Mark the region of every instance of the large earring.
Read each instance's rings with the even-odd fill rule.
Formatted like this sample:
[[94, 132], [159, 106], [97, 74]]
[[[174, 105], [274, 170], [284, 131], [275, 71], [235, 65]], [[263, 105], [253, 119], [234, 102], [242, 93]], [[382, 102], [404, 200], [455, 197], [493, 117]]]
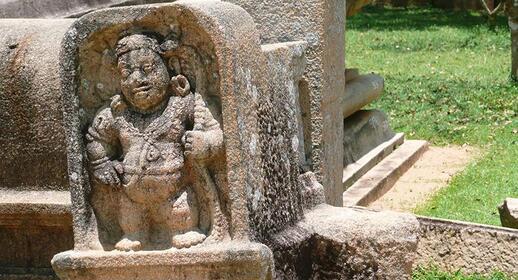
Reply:
[[171, 86], [174, 94], [178, 96], [184, 97], [190, 93], [190, 84], [186, 77], [180, 74], [176, 76], [171, 79]]

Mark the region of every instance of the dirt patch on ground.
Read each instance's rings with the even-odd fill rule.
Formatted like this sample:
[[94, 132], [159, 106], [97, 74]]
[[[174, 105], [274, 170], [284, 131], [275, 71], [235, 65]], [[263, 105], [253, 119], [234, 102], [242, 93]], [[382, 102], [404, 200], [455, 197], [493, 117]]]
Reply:
[[428, 199], [437, 191], [442, 188], [447, 186], [453, 176], [463, 170], [466, 166], [480, 155], [480, 151], [476, 148], [468, 146], [448, 146], [444, 147], [431, 147], [423, 155], [397, 182], [391, 190], [378, 200], [370, 205], [370, 208], [396, 211], [411, 212], [415, 207]]

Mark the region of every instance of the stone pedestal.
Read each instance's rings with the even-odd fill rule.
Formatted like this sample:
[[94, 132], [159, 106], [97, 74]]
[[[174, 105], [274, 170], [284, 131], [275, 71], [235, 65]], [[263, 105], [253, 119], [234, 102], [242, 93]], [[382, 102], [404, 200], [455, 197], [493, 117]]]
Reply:
[[170, 279], [259, 279], [272, 279], [273, 260], [271, 251], [265, 245], [250, 243], [229, 242], [231, 243], [220, 243], [215, 246], [178, 250], [158, 251], [124, 252], [114, 251], [110, 252], [96, 251], [69, 251], [58, 254], [52, 260], [53, 267], [60, 279], [89, 280], [97, 279], [116, 280], [145, 279], [163, 280]]

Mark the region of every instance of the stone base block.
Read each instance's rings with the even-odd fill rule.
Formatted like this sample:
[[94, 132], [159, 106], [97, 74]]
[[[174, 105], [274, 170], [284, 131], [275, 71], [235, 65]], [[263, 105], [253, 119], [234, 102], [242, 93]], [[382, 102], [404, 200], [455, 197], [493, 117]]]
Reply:
[[69, 251], [58, 254], [52, 260], [53, 267], [60, 279], [89, 280], [97, 279], [102, 280], [107, 279], [111, 280], [150, 279], [158, 280], [175, 279], [263, 279], [267, 280], [272, 279], [273, 259], [271, 251], [264, 245], [252, 243], [242, 243], [232, 242], [197, 248], [179, 250], [175, 249], [164, 251], [123, 252], [115, 251], [108, 252], [92, 251]]
[[419, 224], [414, 215], [386, 211], [378, 212], [363, 208], [341, 208], [321, 205], [306, 213], [306, 218], [300, 225], [308, 231], [314, 231], [313, 244], [311, 251], [311, 266], [313, 271], [310, 279], [411, 279], [413, 262], [415, 258], [417, 248]]
[[415, 216], [408, 214], [385, 211], [381, 212], [359, 207], [333, 207], [329, 205], [321, 204], [306, 212], [305, 219], [296, 225], [274, 236], [269, 245], [274, 252], [276, 269], [276, 279], [393, 279], [401, 280], [411, 279], [413, 263], [415, 258], [418, 244], [419, 224]]

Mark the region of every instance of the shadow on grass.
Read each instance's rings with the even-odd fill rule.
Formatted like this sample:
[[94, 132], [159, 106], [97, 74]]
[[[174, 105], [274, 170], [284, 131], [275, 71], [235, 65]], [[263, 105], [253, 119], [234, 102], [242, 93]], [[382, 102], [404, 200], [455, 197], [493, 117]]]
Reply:
[[[447, 26], [458, 28], [472, 28], [478, 25], [483, 26], [487, 26], [486, 16], [477, 12], [463, 11], [450, 11], [433, 8], [379, 8], [371, 6], [366, 6], [362, 12], [350, 18], [348, 22], [348, 27], [359, 31], [374, 30], [386, 31], [395, 30], [426, 30], [434, 27]], [[496, 24], [497, 28], [507, 28], [507, 18], [502, 15], [497, 17]]]

